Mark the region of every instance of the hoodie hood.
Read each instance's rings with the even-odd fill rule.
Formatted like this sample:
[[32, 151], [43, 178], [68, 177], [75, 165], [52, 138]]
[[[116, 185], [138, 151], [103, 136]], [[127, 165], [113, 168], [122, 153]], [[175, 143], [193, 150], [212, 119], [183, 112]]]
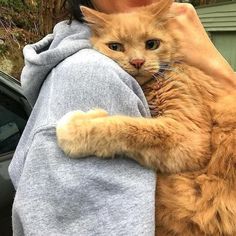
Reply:
[[64, 21], [57, 24], [54, 28], [53, 33], [48, 35], [37, 43], [28, 45], [24, 48], [23, 52], [25, 60], [25, 65], [22, 72], [21, 77], [21, 82], [24, 93], [29, 102], [33, 106], [36, 101], [41, 87], [43, 83], [47, 76], [55, 66], [68, 57], [72, 55], [82, 49], [91, 48], [91, 45], [89, 41], [90, 33], [89, 27], [74, 20], [69, 26], [68, 21]]

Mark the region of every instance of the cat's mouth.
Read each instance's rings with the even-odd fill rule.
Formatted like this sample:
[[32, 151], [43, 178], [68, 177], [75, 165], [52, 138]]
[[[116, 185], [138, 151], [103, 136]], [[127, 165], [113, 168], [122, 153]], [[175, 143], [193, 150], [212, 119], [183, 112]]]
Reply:
[[142, 73], [138, 70], [130, 73], [133, 77], [139, 76], [142, 76]]
[[137, 70], [139, 71], [135, 71], [129, 74], [134, 77], [139, 84], [142, 85], [149, 81], [152, 77], [152, 74], [154, 74], [149, 72], [143, 71]]
[[129, 72], [133, 77], [140, 76], [150, 76], [152, 73], [150, 71], [143, 69], [136, 69], [134, 70], [130, 70]]
[[142, 70], [139, 69], [139, 70], [126, 71], [133, 77], [134, 77], [137, 82], [141, 85], [142, 85], [149, 81], [152, 77], [153, 73], [152, 73], [148, 71]]

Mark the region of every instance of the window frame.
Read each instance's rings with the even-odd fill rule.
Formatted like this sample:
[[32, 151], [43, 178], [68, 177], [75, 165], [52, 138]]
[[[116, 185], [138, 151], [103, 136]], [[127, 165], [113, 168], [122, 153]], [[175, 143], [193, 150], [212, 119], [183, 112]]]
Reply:
[[[22, 89], [20, 85], [20, 82], [9, 75], [5, 74], [4, 72], [0, 71], [0, 91], [8, 97], [21, 105], [27, 117], [29, 117], [30, 114], [32, 109], [27, 100], [23, 94]], [[0, 154], [0, 164], [5, 161], [11, 159], [12, 156], [15, 150], [12, 150], [12, 151], [1, 153]]]

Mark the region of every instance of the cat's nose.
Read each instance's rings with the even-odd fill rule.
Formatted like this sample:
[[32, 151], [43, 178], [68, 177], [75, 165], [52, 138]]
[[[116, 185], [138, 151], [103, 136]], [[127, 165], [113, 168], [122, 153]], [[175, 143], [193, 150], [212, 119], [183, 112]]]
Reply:
[[130, 60], [130, 64], [134, 66], [136, 69], [140, 69], [145, 62], [145, 60], [143, 59], [132, 59], [134, 60]]

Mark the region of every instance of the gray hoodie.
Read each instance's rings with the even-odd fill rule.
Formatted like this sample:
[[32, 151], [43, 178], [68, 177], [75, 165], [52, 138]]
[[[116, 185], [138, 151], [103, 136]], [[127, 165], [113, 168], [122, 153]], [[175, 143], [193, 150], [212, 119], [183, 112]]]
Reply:
[[71, 160], [58, 148], [55, 135], [55, 125], [58, 119], [68, 112], [77, 109], [85, 111], [95, 107], [106, 109], [110, 114], [124, 114], [134, 116], [150, 116], [146, 101], [141, 89], [135, 80], [119, 67], [116, 63], [92, 49], [88, 39], [90, 33], [88, 27], [77, 22], [72, 22], [71, 26], [64, 21], [55, 26], [53, 33], [44, 38], [36, 44], [28, 45], [24, 48], [25, 64], [21, 79], [25, 94], [33, 108], [32, 112], [9, 168], [9, 172], [13, 183], [16, 189], [16, 194], [13, 206], [13, 228], [15, 236], [30, 235], [66, 235], [70, 236], [77, 235], [81, 236], [94, 235], [154, 235], [154, 209], [155, 175], [152, 171], [125, 157], [103, 160], [94, 157], [90, 157], [78, 160]]

